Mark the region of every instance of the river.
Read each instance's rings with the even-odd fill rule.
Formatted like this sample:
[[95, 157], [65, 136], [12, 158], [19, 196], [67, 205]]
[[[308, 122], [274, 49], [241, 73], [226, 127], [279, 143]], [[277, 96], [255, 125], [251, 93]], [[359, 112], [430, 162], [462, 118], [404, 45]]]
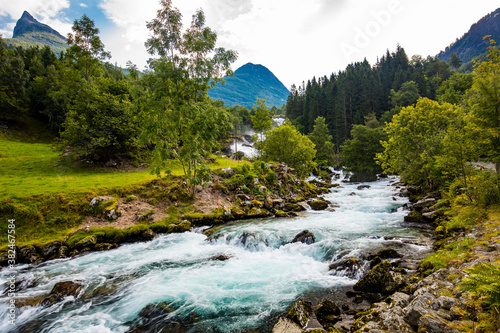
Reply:
[[[148, 242], [123, 245], [114, 250], [92, 253], [69, 259], [59, 259], [36, 265], [16, 265], [16, 274], [19, 285], [16, 296], [20, 298], [29, 298], [48, 294], [57, 281], [81, 281], [84, 287], [78, 298], [68, 297], [61, 302], [48, 307], [39, 306], [24, 306], [17, 311], [16, 326], [9, 325], [7, 317], [7, 303], [0, 302], [0, 332], [29, 332], [22, 326], [34, 322], [38, 332], [127, 332], [130, 327], [126, 323], [136, 320], [140, 311], [150, 303], [167, 302], [175, 310], [166, 317], [174, 321], [189, 323], [192, 332], [239, 332], [254, 328], [270, 331], [269, 325], [270, 319], [288, 309], [299, 296], [309, 293], [320, 293], [354, 284], [356, 280], [329, 272], [329, 263], [342, 257], [361, 257], [363, 253], [399, 243], [406, 239], [417, 241], [423, 236], [422, 231], [406, 225], [402, 220], [407, 213], [403, 207], [409, 199], [397, 196], [398, 189], [390, 184], [395, 180], [390, 178], [371, 183], [368, 189], [358, 189], [359, 184], [343, 184], [323, 197], [339, 206], [335, 211], [305, 211], [302, 216], [291, 218], [272, 218], [229, 223], [209, 239], [199, 229], [181, 234], [162, 235]], [[294, 236], [305, 229], [311, 231], [317, 240], [314, 244], [290, 243]], [[406, 243], [407, 250], [417, 252], [428, 251], [427, 246]], [[11, 271], [4, 269], [0, 272], [0, 283], [5, 286]], [[212, 260], [222, 254], [226, 260]]]

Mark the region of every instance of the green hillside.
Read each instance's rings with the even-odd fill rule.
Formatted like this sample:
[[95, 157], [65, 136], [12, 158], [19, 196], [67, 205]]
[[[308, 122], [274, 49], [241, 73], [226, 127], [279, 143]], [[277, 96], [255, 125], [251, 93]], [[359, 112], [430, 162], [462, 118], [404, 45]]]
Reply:
[[467, 33], [450, 45], [443, 51], [438, 54], [438, 59], [441, 60], [447, 61], [452, 53], [456, 53], [464, 64], [470, 61], [474, 58], [487, 52], [488, 44], [482, 39], [489, 34], [493, 40], [500, 43], [500, 7], [493, 12], [485, 16], [475, 24], [473, 24]]
[[28, 32], [17, 37], [13, 38], [4, 39], [6, 46], [10, 48], [15, 48], [19, 46], [25, 49], [36, 46], [42, 47], [46, 45], [50, 46], [54, 53], [58, 54], [62, 51], [66, 50], [68, 47], [65, 41], [61, 39], [57, 36], [51, 33], [45, 32]]
[[237, 105], [252, 107], [258, 98], [267, 98], [267, 105], [270, 107], [274, 106], [279, 107], [286, 103], [289, 91], [269, 69], [261, 65], [257, 65], [248, 63], [237, 69], [232, 77], [225, 77], [225, 85], [218, 84], [208, 92], [211, 98], [217, 100], [222, 100], [227, 107]]

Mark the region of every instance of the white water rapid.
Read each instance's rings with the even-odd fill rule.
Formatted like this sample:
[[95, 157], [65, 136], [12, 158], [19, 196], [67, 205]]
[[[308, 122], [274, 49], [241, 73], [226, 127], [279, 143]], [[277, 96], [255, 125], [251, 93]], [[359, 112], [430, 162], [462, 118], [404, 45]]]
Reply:
[[[61, 332], [128, 332], [130, 322], [136, 320], [140, 311], [149, 304], [167, 302], [174, 310], [165, 319], [187, 324], [191, 332], [240, 332], [254, 328], [270, 331], [269, 325], [270, 319], [288, 309], [299, 296], [308, 293], [319, 293], [355, 283], [353, 279], [334, 275], [328, 267], [331, 262], [342, 257], [358, 257], [370, 250], [376, 250], [404, 239], [418, 240], [421, 231], [410, 227], [402, 221], [406, 212], [402, 207], [408, 199], [397, 196], [398, 190], [389, 184], [395, 180], [389, 178], [371, 183], [368, 189], [358, 190], [359, 184], [344, 184], [323, 197], [340, 207], [333, 211], [307, 211], [301, 216], [293, 218], [275, 218], [234, 222], [227, 225], [210, 238], [198, 231], [159, 236], [148, 242], [123, 245], [113, 250], [87, 254], [76, 258], [54, 260], [38, 265], [18, 265], [15, 270], [19, 285], [15, 296], [24, 299], [48, 294], [57, 281], [80, 281], [85, 286], [77, 298], [69, 297], [51, 306], [25, 306], [17, 310], [16, 326], [8, 324], [6, 301], [0, 303], [0, 332]], [[294, 236], [305, 229], [312, 232], [317, 240], [314, 244], [290, 243]], [[0, 283], [5, 289], [11, 271], [4, 269], [0, 272]], [[425, 246], [409, 245], [412, 252], [426, 251]], [[219, 255], [225, 255], [227, 260], [212, 260]]]

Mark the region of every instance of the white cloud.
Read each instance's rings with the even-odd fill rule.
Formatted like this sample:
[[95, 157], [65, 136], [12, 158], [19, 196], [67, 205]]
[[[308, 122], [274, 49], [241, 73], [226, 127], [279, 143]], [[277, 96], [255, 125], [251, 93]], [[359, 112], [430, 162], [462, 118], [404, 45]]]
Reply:
[[[3, 1], [2, 5], [0, 8], [0, 16], [7, 16], [16, 21], [20, 18], [25, 10], [35, 17], [40, 22], [47, 24], [59, 32], [64, 35], [71, 30], [71, 23], [67, 18], [61, 17], [61, 10], [68, 8], [70, 4], [69, 0], [46, 0], [42, 1], [38, 0], [22, 0], [20, 1]], [[4, 37], [12, 37], [12, 31], [11, 31]]]
[[80, 5], [79, 3], [80, 7], [87, 8], [88, 6], [84, 3], [80, 3]]
[[[372, 64], [388, 49], [393, 52], [399, 42], [409, 54], [434, 55], [468, 30], [470, 25], [497, 7], [496, 0], [484, 0], [472, 6], [465, 0], [446, 1], [424, 0], [417, 2], [405, 0], [377, 0], [369, 1], [347, 0], [227, 0], [173, 0], [173, 5], [179, 8], [184, 17], [185, 26], [190, 23], [191, 15], [199, 8], [204, 8], [208, 25], [218, 33], [218, 45], [238, 51], [240, 57], [233, 66], [234, 70], [247, 62], [261, 64], [269, 68], [288, 88], [293, 83], [298, 84], [313, 77], [324, 76], [343, 69], [352, 61], [361, 61], [366, 57]], [[139, 3], [128, 0], [102, 0], [100, 7], [116, 26], [113, 30], [101, 32], [103, 40], [118, 64], [124, 65], [128, 59], [142, 67], [148, 57], [144, 44], [149, 34], [145, 22], [154, 18], [159, 7], [159, 0], [143, 0]], [[356, 53], [346, 53], [343, 49], [347, 45], [356, 45]], [[359, 36], [360, 32], [368, 35], [364, 42]], [[389, 11], [389, 17], [384, 16]]]

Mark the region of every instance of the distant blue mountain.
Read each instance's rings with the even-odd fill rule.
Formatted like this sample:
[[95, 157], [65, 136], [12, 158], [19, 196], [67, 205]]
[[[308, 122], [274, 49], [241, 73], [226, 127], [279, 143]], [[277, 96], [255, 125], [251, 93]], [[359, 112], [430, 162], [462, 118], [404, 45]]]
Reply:
[[261, 65], [256, 65], [251, 63], [247, 63], [236, 70], [232, 77], [225, 77], [225, 85], [218, 84], [208, 92], [210, 97], [215, 100], [222, 100], [226, 107], [237, 105], [246, 106], [250, 108], [255, 104], [257, 98], [266, 98], [267, 105], [270, 109], [273, 106], [280, 107], [287, 102], [289, 91], [277, 77], [268, 69]]

